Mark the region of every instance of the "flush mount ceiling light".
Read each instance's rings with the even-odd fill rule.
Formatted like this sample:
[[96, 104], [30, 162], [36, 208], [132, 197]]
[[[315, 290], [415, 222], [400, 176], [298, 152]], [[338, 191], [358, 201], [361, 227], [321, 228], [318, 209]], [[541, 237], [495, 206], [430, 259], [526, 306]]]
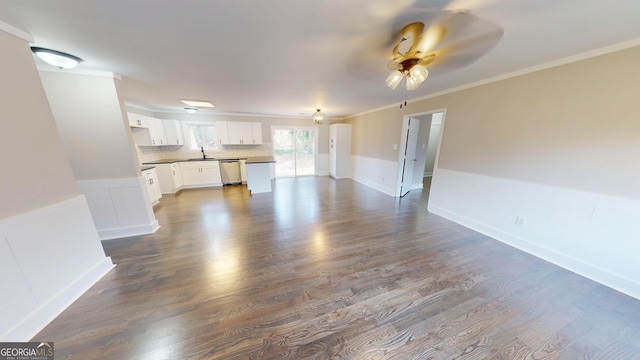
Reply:
[[69, 54], [54, 50], [38, 47], [31, 47], [32, 52], [36, 54], [42, 60], [49, 64], [57, 67], [61, 69], [70, 69], [76, 67], [83, 60], [78, 57]]
[[215, 106], [211, 103], [207, 101], [184, 100], [179, 100], [182, 102], [187, 105], [191, 107], [201, 107], [214, 108]]
[[312, 117], [315, 124], [322, 124], [324, 123], [324, 119], [323, 121], [325, 115], [326, 114], [322, 113], [320, 109], [316, 109], [316, 111], [317, 112], [313, 113]]
[[184, 108], [187, 113], [193, 114], [197, 112], [198, 110], [197, 108], [191, 107], [186, 107]]

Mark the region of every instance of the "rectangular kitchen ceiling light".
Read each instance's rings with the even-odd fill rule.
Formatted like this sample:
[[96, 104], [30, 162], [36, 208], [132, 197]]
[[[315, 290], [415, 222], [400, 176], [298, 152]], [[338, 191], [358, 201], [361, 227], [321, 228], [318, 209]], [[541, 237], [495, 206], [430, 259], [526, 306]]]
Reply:
[[214, 105], [207, 101], [198, 101], [186, 100], [182, 100], [180, 101], [187, 105], [193, 107], [207, 107], [211, 108], [215, 107]]

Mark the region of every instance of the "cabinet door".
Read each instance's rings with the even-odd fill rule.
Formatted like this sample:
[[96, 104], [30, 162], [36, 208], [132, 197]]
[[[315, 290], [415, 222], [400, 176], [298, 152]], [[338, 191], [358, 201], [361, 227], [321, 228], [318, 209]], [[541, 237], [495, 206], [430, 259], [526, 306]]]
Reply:
[[143, 172], [145, 178], [147, 183], [147, 188], [149, 195], [152, 206], [153, 205], [157, 204], [162, 196], [157, 175], [155, 169], [151, 169]]
[[202, 183], [205, 184], [221, 184], [221, 177], [219, 165], [218, 161], [211, 161], [206, 163], [208, 164], [201, 167]]
[[252, 123], [252, 128], [253, 144], [257, 145], [262, 144], [262, 132], [261, 123]]
[[163, 122], [165, 135], [166, 139], [166, 145], [184, 145], [184, 139], [182, 127], [181, 122], [177, 120], [165, 120], [161, 122]]
[[191, 164], [187, 164], [183, 165], [181, 163], [180, 168], [183, 186], [200, 185], [201, 183], [201, 170], [199, 166]]
[[216, 130], [218, 134], [220, 143], [222, 145], [230, 145], [229, 133], [228, 126], [228, 122], [224, 121], [217, 121], [216, 124]]
[[246, 145], [253, 144], [253, 140], [252, 123], [242, 122], [228, 122], [229, 143], [232, 145]]
[[153, 118], [146, 118], [149, 126], [150, 136], [151, 134], [152, 145], [158, 146], [167, 145], [167, 142], [164, 129], [163, 122], [162, 120]]
[[181, 170], [179, 164], [173, 163], [175, 164], [171, 164], [170, 168], [172, 179], [173, 177], [173, 182], [174, 190], [176, 190], [182, 187], [183, 186], [183, 182]]

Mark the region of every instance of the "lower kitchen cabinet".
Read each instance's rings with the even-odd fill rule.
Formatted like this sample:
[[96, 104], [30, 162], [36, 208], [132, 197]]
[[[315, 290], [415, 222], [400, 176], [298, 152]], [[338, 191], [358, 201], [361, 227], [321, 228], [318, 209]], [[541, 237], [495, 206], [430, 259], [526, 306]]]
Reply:
[[221, 186], [222, 184], [220, 173], [219, 162], [217, 161], [189, 161], [189, 162], [180, 162], [180, 168], [182, 175], [183, 187]]
[[181, 171], [180, 167], [178, 163], [169, 163], [165, 164], [156, 164], [156, 169], [159, 181], [160, 189], [162, 194], [172, 194], [178, 191], [183, 185]]
[[160, 187], [160, 183], [158, 179], [157, 173], [155, 168], [145, 170], [141, 172], [145, 178], [147, 184], [147, 188], [152, 206], [154, 206], [158, 204], [161, 197], [162, 197], [162, 193]]

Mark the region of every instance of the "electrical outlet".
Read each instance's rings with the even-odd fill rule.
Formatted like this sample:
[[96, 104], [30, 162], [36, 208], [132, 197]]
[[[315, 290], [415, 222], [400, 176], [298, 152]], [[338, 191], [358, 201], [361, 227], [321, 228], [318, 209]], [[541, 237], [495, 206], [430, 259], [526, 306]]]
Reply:
[[525, 218], [518, 216], [516, 218], [515, 225], [520, 227], [524, 227], [526, 222], [525, 219]]

